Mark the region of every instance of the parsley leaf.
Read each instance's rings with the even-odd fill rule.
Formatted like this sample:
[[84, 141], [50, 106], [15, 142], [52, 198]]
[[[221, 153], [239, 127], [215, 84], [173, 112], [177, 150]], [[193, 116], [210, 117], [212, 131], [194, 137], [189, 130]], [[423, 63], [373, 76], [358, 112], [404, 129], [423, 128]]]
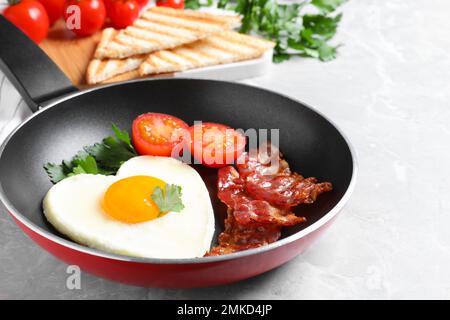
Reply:
[[116, 172], [124, 162], [138, 155], [132, 145], [128, 132], [122, 131], [114, 124], [112, 124], [112, 128], [115, 134], [115, 137], [111, 136], [104, 138], [102, 142], [89, 146], [85, 146], [84, 150], [98, 161], [99, 166], [108, 171]]
[[[328, 43], [336, 33], [342, 14], [333, 15], [334, 11], [347, 0], [301, 0], [295, 3], [279, 4], [277, 0], [239, 0], [235, 2], [230, 0], [219, 0], [217, 7], [233, 10], [242, 16], [241, 33], [253, 33], [269, 39], [275, 42], [273, 62], [277, 63], [287, 60], [293, 56], [311, 57], [326, 61], [336, 58], [338, 46], [333, 46]], [[188, 0], [195, 1], [202, 6], [201, 0]]]
[[56, 183], [70, 176], [84, 173], [110, 175], [115, 174], [120, 167], [122, 163], [131, 158], [138, 155], [132, 145], [128, 132], [120, 130], [114, 123], [112, 127], [115, 136], [106, 137], [101, 143], [97, 143], [93, 145], [84, 147], [83, 151], [79, 151], [70, 161], [63, 160], [61, 164], [47, 163], [44, 167], [51, 181]]
[[325, 43], [322, 43], [320, 47], [318, 48], [319, 58], [322, 61], [327, 61], [332, 60], [336, 58], [337, 51], [337, 47], [334, 47], [329, 45]]
[[185, 0], [185, 9], [191, 9], [195, 10], [198, 9], [203, 6], [210, 6], [213, 4], [213, 0], [207, 0], [206, 4], [204, 1], [198, 0]]
[[319, 9], [324, 13], [326, 14], [331, 12], [334, 11], [334, 10], [348, 0], [312, 0], [311, 3], [311, 4], [315, 6]]
[[87, 152], [80, 151], [74, 158], [72, 162], [72, 163], [75, 167], [74, 170], [77, 168], [85, 173], [97, 174], [98, 172], [97, 162], [96, 162], [95, 158], [86, 153]]
[[116, 139], [110, 136], [104, 139], [101, 143], [97, 143], [91, 146], [84, 147], [84, 150], [96, 159], [100, 166], [110, 170], [118, 170], [123, 163], [131, 158], [136, 156], [137, 154], [129, 149], [124, 142]]
[[341, 20], [342, 14], [340, 14], [334, 17], [331, 17], [319, 14], [308, 14], [303, 16], [303, 26], [305, 30], [310, 30], [311, 33], [318, 37], [322, 40], [328, 40], [332, 38], [335, 34], [337, 30], [338, 24]]
[[47, 164], [43, 166], [48, 175], [51, 181], [56, 184], [58, 182], [66, 178], [67, 176], [65, 172], [64, 167], [63, 165], [59, 165], [52, 163], [47, 163]]
[[184, 207], [181, 198], [182, 193], [181, 192], [181, 187], [177, 185], [170, 184], [166, 184], [164, 190], [159, 187], [155, 188], [151, 197], [158, 207], [162, 213], [171, 212], [180, 212]]
[[113, 122], [112, 127], [112, 128], [116, 137], [118, 140], [123, 142], [128, 146], [130, 150], [134, 150], [134, 148], [131, 143], [131, 140], [127, 131], [123, 130], [120, 130]]
[[44, 167], [52, 182], [56, 183], [70, 176], [77, 174], [83, 173], [98, 174], [99, 172], [96, 161], [93, 157], [85, 152], [81, 151], [70, 161], [64, 161], [59, 165], [51, 163], [47, 163]]

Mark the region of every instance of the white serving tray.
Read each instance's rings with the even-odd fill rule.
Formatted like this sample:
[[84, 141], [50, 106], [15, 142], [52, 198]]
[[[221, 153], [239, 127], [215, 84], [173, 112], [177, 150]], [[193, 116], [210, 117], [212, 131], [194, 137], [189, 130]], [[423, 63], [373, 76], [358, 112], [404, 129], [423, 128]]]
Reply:
[[231, 81], [257, 77], [259, 77], [271, 71], [273, 50], [268, 50], [261, 58], [237, 62], [202, 68], [195, 69], [174, 73], [173, 77], [178, 78], [210, 79]]
[[262, 57], [255, 59], [238, 62], [207, 67], [189, 70], [172, 74], [172, 77], [180, 78], [209, 79], [231, 81], [239, 80], [261, 76], [269, 72], [272, 65], [273, 50], [268, 50]]

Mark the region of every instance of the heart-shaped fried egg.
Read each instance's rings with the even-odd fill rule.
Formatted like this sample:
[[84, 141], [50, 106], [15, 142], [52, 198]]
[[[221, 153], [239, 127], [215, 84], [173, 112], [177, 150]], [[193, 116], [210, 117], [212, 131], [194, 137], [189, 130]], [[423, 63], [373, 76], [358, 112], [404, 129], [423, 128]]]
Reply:
[[[139, 156], [129, 160], [122, 165], [116, 176], [81, 174], [64, 179], [49, 190], [43, 202], [44, 213], [48, 221], [60, 232], [78, 243], [109, 252], [131, 256], [153, 258], [186, 258], [201, 257], [209, 250], [214, 231], [214, 214], [207, 188], [199, 174], [190, 166], [172, 158], [149, 156]], [[162, 212], [152, 197], [156, 189], [165, 190], [166, 185], [175, 185], [181, 187], [181, 200], [183, 205], [180, 210], [175, 211]]]

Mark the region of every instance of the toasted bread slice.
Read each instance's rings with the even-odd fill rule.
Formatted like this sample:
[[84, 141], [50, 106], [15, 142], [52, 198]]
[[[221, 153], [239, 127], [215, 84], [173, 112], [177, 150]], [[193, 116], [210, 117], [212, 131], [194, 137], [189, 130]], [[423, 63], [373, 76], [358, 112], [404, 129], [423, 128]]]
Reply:
[[131, 80], [140, 78], [140, 77], [138, 69], [136, 69], [131, 71], [130, 71], [114, 76], [103, 81], [100, 83], [105, 84], [119, 82]]
[[178, 10], [170, 8], [160, 7], [153, 7], [144, 12], [132, 25], [120, 31], [113, 37], [99, 47], [94, 56], [99, 59], [110, 58], [124, 58], [149, 53], [160, 50], [172, 48], [204, 38], [216, 33], [231, 29], [239, 25], [240, 19], [238, 16], [222, 16], [201, 12], [186, 10]]
[[265, 51], [274, 47], [274, 43], [257, 37], [246, 35], [231, 31], [227, 31], [199, 41], [169, 50], [162, 50], [149, 54], [146, 60], [139, 67], [140, 76], [171, 72], [178, 72], [190, 69], [234, 62], [261, 57]]
[[[139, 56], [135, 56], [123, 59], [98, 59], [94, 58], [88, 65], [86, 76], [86, 80], [88, 84], [94, 84], [99, 83], [116, 76], [122, 74], [138, 69], [140, 65], [145, 59], [147, 55], [141, 55]], [[105, 28], [102, 33], [102, 35], [98, 45], [96, 51], [102, 50], [117, 33], [118, 31], [112, 28]]]
[[[93, 59], [88, 66], [87, 75], [87, 84], [106, 83], [134, 79], [145, 75], [175, 72], [196, 68], [209, 66], [250, 59], [259, 57], [267, 50], [275, 46], [272, 42], [259, 38], [229, 31], [191, 44], [169, 50], [163, 50], [147, 55], [136, 56], [123, 59]], [[113, 37], [118, 31], [111, 28], [103, 29], [102, 37], [96, 50], [98, 50]]]

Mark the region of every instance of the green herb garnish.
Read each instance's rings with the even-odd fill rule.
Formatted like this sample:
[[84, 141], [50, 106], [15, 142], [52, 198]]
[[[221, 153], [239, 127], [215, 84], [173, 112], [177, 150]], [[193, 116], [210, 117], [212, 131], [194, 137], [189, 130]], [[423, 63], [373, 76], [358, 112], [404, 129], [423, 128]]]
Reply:
[[181, 190], [182, 190], [180, 186], [171, 184], [166, 184], [164, 190], [159, 187], [155, 188], [151, 197], [158, 207], [162, 213], [171, 212], [180, 212], [184, 207], [181, 198], [182, 193]]
[[213, 4], [213, 0], [202, 1], [200, 0], [185, 0], [185, 9], [189, 9], [194, 10], [201, 8], [199, 7], [212, 6]]
[[44, 167], [50, 179], [53, 183], [56, 183], [62, 180], [67, 177], [67, 173], [65, 169], [63, 163], [62, 165], [58, 165], [51, 163], [47, 163]]
[[[338, 47], [329, 43], [335, 34], [342, 14], [333, 15], [336, 9], [347, 0], [305, 0], [290, 4], [280, 4], [275, 0], [219, 0], [216, 7], [233, 10], [243, 16], [240, 32], [245, 33], [252, 33], [260, 35], [275, 42], [273, 62], [281, 62], [289, 59], [293, 56], [298, 56], [318, 58], [322, 61], [329, 61], [336, 57]], [[195, 0], [185, 0], [186, 5], [195, 9], [201, 6], [210, 6], [210, 4]]]
[[85, 146], [83, 151], [79, 151], [70, 161], [63, 160], [61, 164], [47, 163], [44, 167], [51, 181], [56, 183], [70, 176], [83, 173], [96, 174], [111, 175], [115, 174], [122, 164], [124, 162], [133, 157], [138, 156], [132, 145], [128, 132], [120, 130], [114, 123], [112, 127], [115, 136], [106, 137], [102, 142], [89, 146]]

